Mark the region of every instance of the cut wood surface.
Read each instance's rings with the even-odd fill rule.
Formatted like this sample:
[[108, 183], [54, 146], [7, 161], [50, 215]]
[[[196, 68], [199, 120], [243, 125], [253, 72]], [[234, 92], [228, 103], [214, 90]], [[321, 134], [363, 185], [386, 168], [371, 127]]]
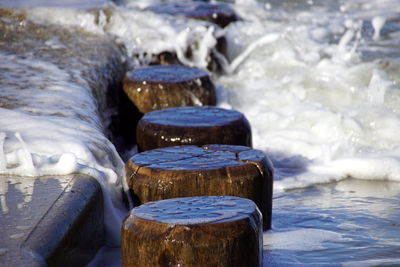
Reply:
[[127, 73], [123, 81], [123, 89], [129, 98], [135, 105], [140, 112], [144, 114], [148, 112], [160, 109], [172, 107], [211, 105], [216, 105], [216, 100], [215, 89], [214, 85], [205, 71], [196, 68], [192, 68], [178, 65], [162, 65], [158, 66], [150, 66], [138, 68]]
[[251, 126], [243, 114], [237, 111], [224, 109], [216, 107], [207, 106], [205, 107], [184, 107], [164, 109], [151, 112], [144, 115], [140, 120], [137, 126], [136, 133], [136, 137], [139, 151], [144, 151], [164, 147], [183, 145], [195, 145], [199, 146], [207, 144], [226, 144], [233, 145], [252, 146]]
[[228, 195], [249, 198], [255, 202], [263, 214], [263, 225], [265, 230], [271, 228], [273, 173], [272, 164], [266, 155], [261, 151], [242, 146], [220, 145], [206, 145], [202, 147], [192, 146], [175, 146], [147, 151], [134, 155], [125, 165], [127, 181], [136, 205], [142, 204], [151, 201], [180, 197], [216, 195]]
[[133, 209], [123, 223], [122, 234], [122, 256], [123, 266], [138, 266], [142, 267], [151, 266], [229, 266], [262, 266], [262, 238], [261, 215], [253, 201], [247, 199], [229, 196], [176, 198], [154, 202], [150, 202]]

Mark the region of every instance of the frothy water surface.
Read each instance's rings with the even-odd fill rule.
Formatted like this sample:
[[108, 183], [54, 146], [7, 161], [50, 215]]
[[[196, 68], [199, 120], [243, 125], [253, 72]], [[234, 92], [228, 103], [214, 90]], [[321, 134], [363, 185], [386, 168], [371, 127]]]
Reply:
[[[270, 156], [275, 166], [273, 229], [264, 235], [264, 261], [266, 265], [295, 264], [328, 264], [350, 266], [369, 266], [379, 264], [399, 264], [398, 249], [400, 242], [398, 236], [400, 221], [398, 209], [400, 172], [400, 116], [400, 6], [397, 1], [362, 0], [310, 1], [253, 1], [237, 0], [232, 4], [243, 20], [231, 24], [223, 30], [206, 23], [173, 16], [156, 14], [141, 10], [157, 0], [132, 1], [120, 4], [106, 3], [102, 10], [43, 8], [37, 8], [27, 11], [29, 18], [42, 25], [52, 24], [61, 27], [80, 27], [92, 33], [107, 36], [125, 47], [127, 63], [132, 67], [149, 63], [150, 55], [165, 51], [176, 52], [178, 59], [190, 66], [206, 68], [209, 52], [214, 49], [218, 36], [225, 35], [228, 42], [227, 60], [222, 63], [225, 70], [223, 74], [212, 74], [219, 89], [219, 103], [221, 107], [237, 109], [245, 114], [252, 126], [254, 147], [262, 150]], [[33, 144], [21, 131], [22, 140], [14, 135], [0, 135], [0, 152], [14, 162], [24, 165]], [[58, 75], [65, 75], [55, 67], [21, 59], [11, 60], [10, 55], [1, 54], [13, 64], [25, 64], [51, 71]], [[1, 109], [1, 116], [10, 114], [17, 118], [25, 115]], [[63, 44], [58, 39], [49, 39], [48, 44], [56, 47]], [[69, 162], [80, 154], [73, 152], [62, 160]], [[184, 52], [188, 47], [195, 48], [190, 59]], [[71, 152], [69, 148], [61, 147], [58, 155]], [[0, 64], [12, 70], [12, 65]], [[52, 158], [56, 164], [61, 158]], [[94, 126], [98, 122], [87, 122]], [[81, 148], [78, 143], [75, 152]]]

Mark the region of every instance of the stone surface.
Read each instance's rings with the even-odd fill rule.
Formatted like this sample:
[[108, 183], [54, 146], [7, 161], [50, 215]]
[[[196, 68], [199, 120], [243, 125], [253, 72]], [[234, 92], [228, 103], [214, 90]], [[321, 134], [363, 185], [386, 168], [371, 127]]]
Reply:
[[125, 92], [141, 113], [147, 113], [156, 110], [165, 108], [185, 106], [216, 105], [215, 88], [208, 75], [205, 71], [195, 68], [191, 68], [178, 65], [167, 65], [165, 66], [149, 66], [136, 69], [127, 73], [123, 82], [123, 88]]
[[229, 196], [177, 198], [148, 203], [133, 209], [124, 222], [122, 230], [122, 250], [123, 266], [262, 266], [262, 241], [261, 214], [252, 200]]
[[152, 5], [145, 9], [157, 13], [183, 16], [191, 18], [208, 21], [216, 24], [223, 28], [232, 22], [239, 20], [239, 17], [231, 7], [231, 6], [225, 3], [211, 3], [196, 1], [194, 2], [171, 2], [159, 3]]
[[237, 111], [208, 106], [206, 107], [184, 107], [164, 109], [145, 114], [138, 123], [136, 131], [136, 137], [139, 150], [144, 151], [164, 147], [180, 145], [191, 145], [220, 144], [240, 145], [252, 147], [251, 129], [249, 123], [243, 114]]
[[45, 265], [60, 266], [85, 265], [95, 254], [104, 241], [103, 206], [103, 200], [100, 186], [94, 178], [84, 175], [70, 175], [65, 176], [33, 178], [29, 177], [0, 176], [0, 201], [1, 207], [0, 226], [0, 266], [41, 266]]
[[202, 147], [192, 146], [175, 146], [147, 151], [137, 154], [130, 158], [125, 167], [127, 181], [136, 205], [140, 205], [147, 202], [179, 197], [217, 195], [221, 196], [226, 195], [236, 196], [251, 199], [256, 203], [263, 215], [263, 226], [265, 230], [270, 229], [271, 225], [273, 174], [272, 164], [266, 155], [260, 151], [242, 146], [218, 145], [206, 145]]

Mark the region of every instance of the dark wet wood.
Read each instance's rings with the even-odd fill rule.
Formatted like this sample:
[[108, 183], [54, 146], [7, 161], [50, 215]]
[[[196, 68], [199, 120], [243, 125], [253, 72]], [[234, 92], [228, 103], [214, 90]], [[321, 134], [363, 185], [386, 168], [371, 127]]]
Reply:
[[237, 111], [208, 106], [206, 107], [184, 107], [164, 109], [145, 114], [138, 123], [136, 131], [136, 140], [138, 145], [139, 151], [144, 151], [164, 147], [180, 145], [195, 145], [199, 146], [207, 144], [224, 144], [248, 146], [252, 146], [251, 126], [243, 114]]
[[69, 176], [45, 177], [37, 178], [27, 177], [0, 176], [0, 241], [0, 265], [9, 266], [83, 266], [87, 264], [104, 242], [103, 201], [100, 185], [94, 178], [84, 175], [67, 175]]
[[197, 1], [193, 2], [184, 2], [170, 2], [160, 3], [152, 5], [145, 9], [156, 13], [183, 16], [195, 19], [207, 21], [217, 24], [221, 27], [225, 27], [231, 23], [240, 19], [230, 5], [225, 3], [210, 3]]
[[[146, 9], [159, 14], [167, 14], [179, 16], [205, 21], [210, 24], [206, 27], [211, 27], [220, 29], [235, 21], [241, 20], [229, 4], [223, 3], [210, 3], [195, 1], [197, 2], [172, 2], [158, 3], [151, 6]], [[226, 59], [226, 38], [223, 36], [215, 36], [217, 43], [211, 50], [207, 59], [208, 64], [207, 69], [213, 72], [220, 72], [224, 71], [224, 66], [227, 62]], [[153, 56], [150, 64], [178, 64], [185, 65], [180, 62], [175, 52], [166, 51]], [[191, 47], [188, 47], [184, 53], [186, 58], [193, 61]]]
[[180, 197], [216, 195], [228, 195], [249, 198], [255, 202], [263, 214], [263, 226], [265, 230], [270, 229], [271, 225], [273, 179], [273, 170], [271, 162], [265, 154], [258, 150], [242, 146], [218, 145], [207, 145], [202, 147], [192, 146], [175, 146], [147, 151], [134, 155], [127, 163], [125, 168], [127, 181], [136, 205], [142, 204], [151, 201]]
[[186, 106], [205, 105], [215, 105], [216, 101], [215, 88], [207, 73], [199, 69], [176, 65], [167, 65], [165, 66], [149, 66], [136, 69], [127, 73], [123, 82], [123, 88], [125, 92], [141, 113], [148, 113], [148, 112], [165, 108]]
[[111, 140], [120, 154], [123, 154], [126, 149], [133, 146], [136, 142], [136, 130], [137, 124], [143, 115], [131, 101], [123, 90], [121, 85], [115, 92], [116, 97], [116, 101], [117, 113], [111, 116], [111, 123], [109, 129], [111, 133]]
[[125, 219], [122, 229], [122, 259], [124, 267], [138, 266], [142, 267], [151, 266], [219, 266], [223, 267], [240, 266], [262, 266], [262, 241], [261, 214], [251, 200], [235, 197], [225, 196], [223, 197], [209, 197], [179, 198], [147, 203], [132, 210], [129, 216]]

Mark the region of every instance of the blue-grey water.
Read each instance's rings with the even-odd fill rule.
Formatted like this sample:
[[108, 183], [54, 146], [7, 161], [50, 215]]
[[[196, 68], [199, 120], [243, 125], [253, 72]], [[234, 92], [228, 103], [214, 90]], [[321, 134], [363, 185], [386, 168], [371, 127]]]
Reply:
[[[400, 199], [400, 85], [400, 4], [395, 0], [277, 1], [236, 0], [230, 2], [242, 19], [221, 30], [198, 21], [151, 13], [142, 9], [159, 0], [118, 1], [54, 2], [38, 0], [23, 12], [28, 14], [27, 19], [43, 25], [50, 24], [60, 27], [78, 27], [95, 34], [108, 36], [124, 46], [126, 59], [130, 68], [147, 64], [150, 60], [149, 55], [167, 51], [177, 53], [179, 60], [188, 65], [206, 69], [209, 54], [214, 48], [216, 37], [224, 35], [228, 42], [226, 58], [220, 60], [225, 72], [211, 74], [218, 88], [219, 106], [238, 110], [244, 113], [252, 125], [254, 147], [263, 150], [271, 159], [275, 167], [273, 229], [264, 233], [264, 266], [320, 265], [347, 266], [400, 266], [400, 212], [398, 203]], [[93, 266], [120, 265], [119, 249], [104, 247], [93, 262]], [[0, 135], [6, 156], [17, 146], [4, 136]], [[61, 47], [63, 40], [48, 39], [49, 46]], [[38, 144], [25, 140], [27, 147], [34, 151]], [[189, 46], [193, 49], [191, 58], [187, 57], [184, 52]], [[29, 1], [19, 1], [12, 4], [25, 6]], [[10, 1], [0, 0], [0, 5], [10, 6]], [[23, 58], [16, 65], [30, 65]], [[9, 61], [13, 59], [11, 55], [0, 54]], [[7, 173], [7, 166], [1, 166], [3, 173]], [[74, 156], [78, 159], [83, 156], [77, 152]], [[100, 11], [93, 13], [94, 6]], [[6, 113], [0, 109], [0, 116]], [[43, 157], [49, 155], [41, 151]]]

